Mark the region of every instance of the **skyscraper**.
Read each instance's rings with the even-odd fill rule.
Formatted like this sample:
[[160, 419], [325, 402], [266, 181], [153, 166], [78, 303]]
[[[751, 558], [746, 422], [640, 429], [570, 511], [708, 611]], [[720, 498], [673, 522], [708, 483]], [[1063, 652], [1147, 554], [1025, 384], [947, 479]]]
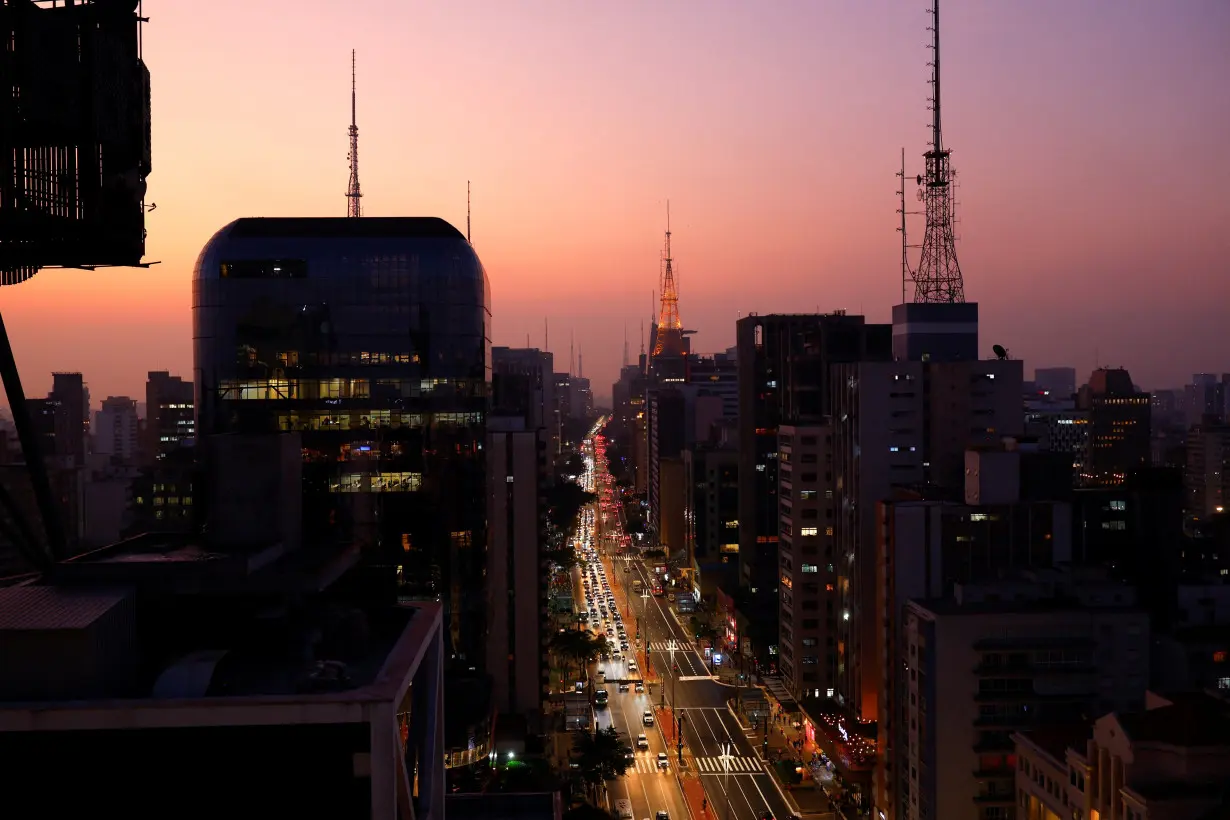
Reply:
[[210, 458], [210, 437], [228, 433], [294, 431], [302, 435], [304, 536], [309, 545], [358, 547], [378, 578], [405, 600], [439, 600], [445, 605], [444, 630], [450, 653], [462, 668], [482, 667], [485, 626], [484, 603], [485, 475], [482, 446], [490, 380], [490, 298], [486, 274], [472, 247], [454, 227], [438, 218], [268, 218], [238, 220], [218, 231], [199, 256], [194, 279], [194, 351], [198, 447]]

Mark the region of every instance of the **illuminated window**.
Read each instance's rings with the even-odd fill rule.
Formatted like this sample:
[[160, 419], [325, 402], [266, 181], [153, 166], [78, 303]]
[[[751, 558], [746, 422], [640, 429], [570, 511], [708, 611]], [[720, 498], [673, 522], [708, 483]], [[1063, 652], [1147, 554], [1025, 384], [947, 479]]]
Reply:
[[814, 536], [818, 535], [818, 528], [813, 526], [808, 527], [801, 527], [799, 535], [803, 536]]

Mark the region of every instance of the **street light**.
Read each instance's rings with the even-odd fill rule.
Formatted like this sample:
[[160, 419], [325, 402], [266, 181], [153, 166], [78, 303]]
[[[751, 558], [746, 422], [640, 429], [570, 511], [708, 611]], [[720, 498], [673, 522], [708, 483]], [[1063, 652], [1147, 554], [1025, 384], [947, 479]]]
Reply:
[[[675, 682], [676, 676], [674, 662], [674, 655], [676, 648], [676, 642], [674, 638], [670, 638], [668, 642], [669, 660], [670, 664], [669, 671], [671, 683], [672, 697], [671, 707], [673, 712], [675, 697]], [[665, 687], [663, 687], [662, 697], [664, 706]]]
[[723, 785], [723, 793], [725, 800], [725, 808], [724, 812], [725, 820], [729, 820], [730, 804], [730, 800], [728, 787], [731, 761], [731, 743], [721, 744], [722, 754], [720, 757], [722, 761], [724, 774]]

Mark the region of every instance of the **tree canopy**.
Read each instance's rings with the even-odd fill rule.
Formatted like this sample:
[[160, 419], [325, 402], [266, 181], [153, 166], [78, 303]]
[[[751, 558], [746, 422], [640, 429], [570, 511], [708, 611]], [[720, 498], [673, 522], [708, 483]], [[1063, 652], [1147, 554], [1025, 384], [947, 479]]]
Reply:
[[600, 729], [591, 734], [587, 732], [578, 733], [575, 737], [573, 746], [574, 758], [585, 781], [593, 787], [622, 776], [631, 766], [633, 762], [629, 757], [632, 751], [630, 746], [624, 742], [614, 727]]

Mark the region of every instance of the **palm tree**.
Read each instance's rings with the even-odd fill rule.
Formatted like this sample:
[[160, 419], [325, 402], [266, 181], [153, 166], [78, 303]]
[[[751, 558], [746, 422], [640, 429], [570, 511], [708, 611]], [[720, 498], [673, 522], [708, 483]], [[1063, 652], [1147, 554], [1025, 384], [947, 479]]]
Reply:
[[631, 755], [631, 747], [623, 741], [614, 727], [600, 729], [591, 734], [587, 732], [580, 732], [575, 736], [573, 748], [580, 772], [587, 785], [597, 793], [599, 789], [604, 789], [607, 781], [612, 780], [625, 774], [632, 764]]

